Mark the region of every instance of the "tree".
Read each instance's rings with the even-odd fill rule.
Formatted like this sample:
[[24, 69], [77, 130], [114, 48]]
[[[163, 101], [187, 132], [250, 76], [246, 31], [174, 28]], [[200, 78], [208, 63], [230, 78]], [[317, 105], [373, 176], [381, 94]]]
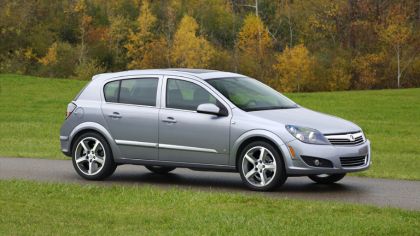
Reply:
[[154, 41], [158, 38], [152, 33], [152, 29], [155, 24], [157, 19], [152, 13], [148, 1], [143, 1], [140, 10], [140, 14], [136, 22], [137, 32], [130, 31], [128, 42], [125, 46], [127, 50], [127, 57], [131, 60], [128, 65], [129, 69], [138, 68], [140, 69], [145, 68], [150, 68], [156, 66], [150, 60], [154, 58], [149, 56], [151, 52], [151, 48], [155, 49], [153, 52], [157, 58], [158, 57], [161, 56], [162, 52], [157, 52], [156, 49], [165, 49], [163, 48], [156, 48]]
[[351, 77], [348, 66], [349, 63], [345, 60], [342, 58], [338, 57], [333, 60], [333, 61], [329, 70], [330, 78], [328, 81], [328, 89], [332, 91], [341, 90], [346, 90], [350, 87]]
[[215, 53], [213, 46], [202, 36], [197, 35], [198, 25], [194, 18], [190, 17], [192, 16], [185, 15], [182, 19], [179, 25], [178, 29], [175, 34], [174, 39], [172, 50], [172, 58], [173, 64], [180, 67], [195, 68], [205, 68], [209, 67], [211, 61]]
[[353, 59], [352, 64], [353, 69], [357, 76], [358, 80], [354, 82], [353, 87], [357, 89], [368, 89], [373, 88], [377, 85], [379, 80], [381, 76], [381, 67], [383, 67], [385, 57], [384, 54], [379, 54], [373, 53], [371, 54], [367, 54], [358, 56]]
[[397, 5], [389, 11], [385, 25], [379, 28], [379, 35], [381, 40], [394, 49], [397, 62], [397, 87], [400, 88], [400, 82], [402, 75], [404, 71], [407, 67], [401, 69], [401, 65], [402, 57], [401, 59], [402, 52], [402, 48], [409, 39], [412, 33], [412, 31], [408, 24], [408, 17], [402, 9], [402, 5]]
[[92, 21], [92, 17], [87, 14], [87, 5], [85, 1], [86, 0], [78, 0], [74, 8], [74, 11], [79, 14], [80, 20], [79, 24], [80, 34], [80, 45], [79, 64], [80, 64], [84, 63], [86, 55], [86, 50], [87, 52], [85, 40], [86, 42], [86, 36]]
[[48, 50], [46, 55], [38, 59], [38, 62], [45, 66], [49, 65], [50, 64], [55, 64], [57, 61], [57, 51], [58, 45], [55, 41]]
[[303, 90], [307, 91], [311, 90], [310, 86], [314, 81], [314, 69], [315, 59], [310, 55], [308, 50], [303, 44], [299, 44], [292, 48], [286, 47], [284, 51], [276, 56], [276, 63], [273, 67], [275, 71], [278, 75], [278, 79], [277, 88], [281, 88], [284, 92], [292, 92], [296, 91], [299, 92]]
[[237, 43], [236, 47], [238, 51], [239, 57], [239, 70], [243, 73], [259, 79], [265, 79], [269, 72], [268, 68], [270, 68], [271, 62], [271, 57], [273, 49], [273, 43], [268, 31], [259, 17], [254, 15], [248, 15], [245, 19], [242, 27], [238, 35]]
[[124, 51], [125, 51], [124, 45], [127, 39], [127, 35], [129, 34], [129, 24], [130, 24], [129, 20], [122, 16], [118, 15], [117, 16], [113, 16], [109, 17], [110, 24], [108, 30], [108, 38], [109, 42], [108, 47], [113, 53], [115, 60], [114, 64], [119, 65], [120, 65], [124, 64], [124, 68], [125, 66], [125, 55]]

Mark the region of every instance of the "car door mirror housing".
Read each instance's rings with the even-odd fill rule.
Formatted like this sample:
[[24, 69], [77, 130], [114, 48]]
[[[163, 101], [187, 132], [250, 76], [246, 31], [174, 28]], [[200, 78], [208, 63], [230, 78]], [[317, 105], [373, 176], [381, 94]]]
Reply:
[[199, 105], [196, 110], [199, 113], [209, 114], [216, 115], [222, 115], [221, 110], [219, 107], [214, 104], [210, 103], [204, 103]]

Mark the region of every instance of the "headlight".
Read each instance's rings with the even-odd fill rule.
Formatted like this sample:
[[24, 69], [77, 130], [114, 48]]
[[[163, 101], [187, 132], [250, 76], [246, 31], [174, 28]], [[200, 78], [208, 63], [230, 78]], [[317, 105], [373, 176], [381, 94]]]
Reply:
[[301, 127], [293, 125], [285, 125], [286, 129], [297, 139], [305, 143], [314, 144], [321, 144], [326, 145], [330, 144], [328, 140], [326, 139], [322, 133], [315, 129], [303, 127]]

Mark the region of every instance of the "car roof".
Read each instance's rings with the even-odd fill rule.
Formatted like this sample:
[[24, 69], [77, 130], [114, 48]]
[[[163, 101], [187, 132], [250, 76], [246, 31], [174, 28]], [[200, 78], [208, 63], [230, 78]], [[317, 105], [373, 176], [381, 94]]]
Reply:
[[131, 70], [118, 72], [108, 73], [99, 74], [92, 77], [92, 80], [104, 80], [121, 77], [143, 75], [162, 75], [183, 76], [187, 76], [190, 78], [200, 79], [204, 80], [213, 78], [236, 77], [246, 77], [240, 74], [230, 72], [226, 72], [214, 70], [202, 69], [175, 68], [168, 68], [166, 69], [157, 69], [135, 70]]

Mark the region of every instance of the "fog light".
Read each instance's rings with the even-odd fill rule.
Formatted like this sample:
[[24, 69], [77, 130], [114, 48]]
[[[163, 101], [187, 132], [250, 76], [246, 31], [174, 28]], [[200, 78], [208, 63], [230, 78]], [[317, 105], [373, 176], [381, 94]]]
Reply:
[[289, 145], [288, 144], [288, 148], [291, 155], [292, 159], [296, 159], [296, 154], [293, 148]]
[[317, 159], [315, 159], [314, 162], [315, 166], [319, 166], [320, 165], [320, 161]]

